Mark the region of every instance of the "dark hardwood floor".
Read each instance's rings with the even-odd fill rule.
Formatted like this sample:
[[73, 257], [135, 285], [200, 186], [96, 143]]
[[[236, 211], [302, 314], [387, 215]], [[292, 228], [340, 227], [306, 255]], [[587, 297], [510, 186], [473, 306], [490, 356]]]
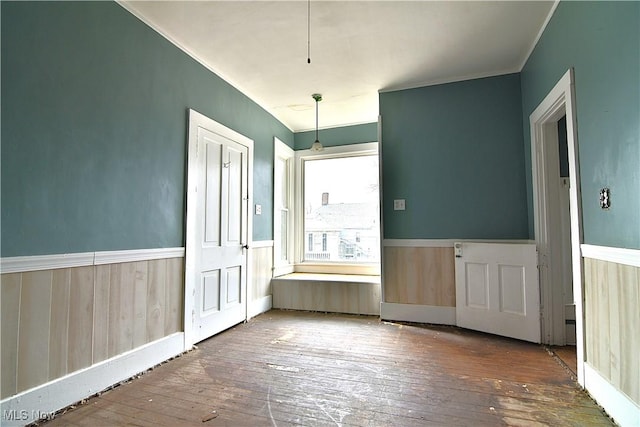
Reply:
[[572, 346], [568, 345], [559, 347], [555, 346], [549, 348], [566, 366], [575, 376], [577, 371], [576, 349], [575, 345]]
[[47, 425], [107, 426], [122, 425], [149, 426], [374, 426], [492, 426], [507, 425], [530, 426], [592, 426], [613, 425], [584, 391], [579, 389], [565, 368], [542, 346], [456, 328], [388, 323], [372, 317], [287, 311], [271, 311], [199, 344], [197, 349], [157, 367], [138, 378], [92, 398], [50, 421]]

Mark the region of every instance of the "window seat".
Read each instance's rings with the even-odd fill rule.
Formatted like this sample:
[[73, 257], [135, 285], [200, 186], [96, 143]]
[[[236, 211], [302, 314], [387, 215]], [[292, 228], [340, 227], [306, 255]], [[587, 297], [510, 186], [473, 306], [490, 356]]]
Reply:
[[380, 276], [304, 273], [293, 273], [272, 279], [273, 308], [311, 311], [332, 312], [369, 315], [379, 315], [381, 295]]

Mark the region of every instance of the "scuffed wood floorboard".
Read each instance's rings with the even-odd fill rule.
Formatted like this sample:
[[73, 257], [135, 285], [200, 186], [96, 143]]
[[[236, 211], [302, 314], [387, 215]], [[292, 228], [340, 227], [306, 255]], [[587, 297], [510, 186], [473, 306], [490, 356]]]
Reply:
[[379, 321], [376, 317], [272, 310], [199, 344], [197, 349], [158, 367], [139, 378], [104, 393], [47, 423], [51, 425], [96, 426], [128, 425], [145, 426], [380, 426], [483, 426], [516, 425], [611, 426], [611, 422], [584, 392], [579, 389], [564, 367], [541, 346], [452, 327], [400, 324]]

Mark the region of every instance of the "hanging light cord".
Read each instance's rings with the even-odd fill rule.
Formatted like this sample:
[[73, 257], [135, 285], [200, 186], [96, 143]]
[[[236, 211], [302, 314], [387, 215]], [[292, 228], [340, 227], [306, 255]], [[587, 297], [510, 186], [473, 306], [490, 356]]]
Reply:
[[310, 54], [310, 1], [312, 0], [308, 0], [308, 14], [307, 18], [308, 28], [308, 54], [307, 63], [309, 64], [311, 63]]
[[322, 95], [318, 93], [314, 93], [311, 97], [315, 100], [316, 106], [316, 125], [315, 132], [316, 138], [314, 142], [311, 147], [311, 151], [317, 152], [323, 150], [323, 147], [319, 140], [319, 122], [318, 118], [319, 114], [319, 108], [318, 104], [322, 99]]
[[319, 140], [318, 135], [318, 99], [317, 97], [315, 98], [316, 104], [316, 142], [320, 141]]

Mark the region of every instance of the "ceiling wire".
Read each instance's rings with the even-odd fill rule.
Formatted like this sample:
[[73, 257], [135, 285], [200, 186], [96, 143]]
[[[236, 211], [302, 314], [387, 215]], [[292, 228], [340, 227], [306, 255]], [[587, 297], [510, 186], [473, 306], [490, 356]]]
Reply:
[[310, 4], [311, 0], [308, 0], [308, 12], [307, 17], [308, 31], [307, 38], [308, 50], [308, 54], [307, 63], [309, 64], [311, 63], [310, 54]]

